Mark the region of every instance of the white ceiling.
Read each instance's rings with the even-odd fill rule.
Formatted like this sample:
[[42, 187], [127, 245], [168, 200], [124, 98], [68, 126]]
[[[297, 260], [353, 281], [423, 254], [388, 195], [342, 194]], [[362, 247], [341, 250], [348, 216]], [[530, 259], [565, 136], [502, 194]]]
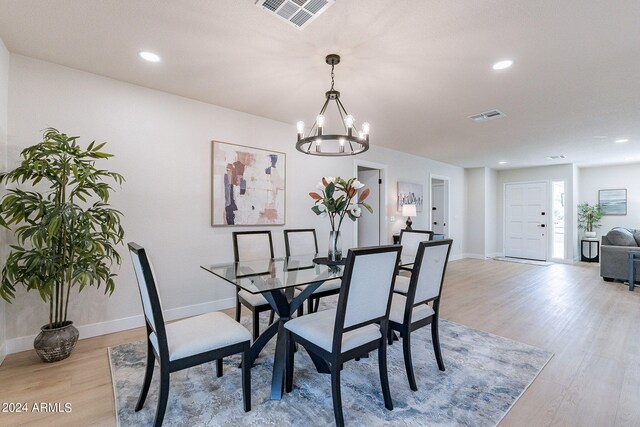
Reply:
[[[326, 53], [342, 54], [342, 63], [336, 67], [336, 88], [342, 92], [342, 101], [357, 120], [371, 122], [371, 145], [381, 145], [466, 167], [485, 166], [503, 168], [570, 162], [587, 165], [640, 161], [640, 0], [455, 0], [339, 0], [302, 32], [257, 8], [252, 0], [51, 0], [0, 0], [0, 35], [9, 51], [293, 124], [298, 120], [312, 121], [321, 106], [329, 83], [329, 67], [323, 62]], [[467, 116], [496, 108], [508, 114], [506, 118], [475, 124]], [[148, 49], [163, 57], [160, 64], [143, 62], [136, 53]], [[498, 72], [491, 69], [493, 63], [506, 57], [515, 60], [512, 68]], [[566, 160], [548, 161], [544, 156], [566, 154]], [[613, 139], [630, 138], [627, 144], [614, 144]]]

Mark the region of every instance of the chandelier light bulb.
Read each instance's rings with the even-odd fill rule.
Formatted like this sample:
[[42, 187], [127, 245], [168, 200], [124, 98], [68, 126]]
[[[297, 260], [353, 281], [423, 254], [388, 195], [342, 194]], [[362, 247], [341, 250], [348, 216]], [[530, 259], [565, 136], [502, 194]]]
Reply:
[[304, 133], [304, 129], [305, 125], [303, 121], [298, 121], [297, 124], [297, 130], [299, 134], [303, 134]]
[[345, 123], [347, 127], [348, 128], [352, 128], [354, 123], [354, 117], [351, 115], [347, 115], [345, 118]]
[[325, 119], [324, 115], [318, 115], [317, 118], [317, 123], [318, 127], [323, 127], [324, 125]]
[[370, 131], [370, 124], [368, 122], [364, 122], [362, 125], [362, 132], [364, 135], [368, 135]]

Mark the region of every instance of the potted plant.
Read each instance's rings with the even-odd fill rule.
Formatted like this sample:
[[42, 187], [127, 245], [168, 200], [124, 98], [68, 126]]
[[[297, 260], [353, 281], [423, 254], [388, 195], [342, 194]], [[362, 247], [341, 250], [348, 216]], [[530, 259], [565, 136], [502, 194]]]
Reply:
[[600, 221], [603, 216], [599, 204], [591, 205], [585, 202], [578, 205], [578, 228], [585, 231], [585, 237], [590, 238], [596, 237], [595, 229], [599, 228], [601, 226]]
[[[323, 177], [316, 187], [322, 193], [312, 192], [308, 193], [315, 202], [312, 211], [317, 215], [329, 217], [331, 228], [329, 244], [328, 257], [330, 261], [335, 262], [342, 260], [342, 251], [340, 233], [340, 229], [345, 215], [354, 222], [362, 215], [361, 205], [371, 213], [373, 213], [371, 206], [363, 202], [370, 194], [370, 189], [363, 189], [364, 184], [360, 183], [355, 177], [345, 181], [339, 177]], [[356, 202], [351, 202], [361, 188], [362, 190]]]
[[41, 359], [47, 362], [62, 360], [69, 356], [77, 341], [79, 333], [68, 316], [69, 297], [74, 287], [80, 292], [87, 286], [104, 287], [105, 293], [111, 294], [115, 288], [114, 275], [110, 270], [113, 263], [120, 264], [121, 259], [115, 247], [122, 242], [124, 234], [121, 224], [121, 213], [108, 205], [111, 189], [106, 179], [122, 184], [123, 178], [120, 174], [97, 168], [95, 162], [100, 159], [107, 159], [113, 155], [100, 151], [106, 143], [96, 144], [92, 142], [85, 150], [77, 142], [78, 137], [71, 137], [52, 128], [44, 130], [43, 141], [21, 151], [21, 164], [12, 171], [0, 174], [0, 184], [28, 184], [29, 188], [8, 188], [0, 203], [0, 225], [14, 230], [16, 241], [12, 246], [1, 276], [0, 296], [10, 303], [15, 298], [16, 286], [21, 284], [28, 291], [36, 291], [49, 306], [49, 320], [34, 341], [34, 346]]

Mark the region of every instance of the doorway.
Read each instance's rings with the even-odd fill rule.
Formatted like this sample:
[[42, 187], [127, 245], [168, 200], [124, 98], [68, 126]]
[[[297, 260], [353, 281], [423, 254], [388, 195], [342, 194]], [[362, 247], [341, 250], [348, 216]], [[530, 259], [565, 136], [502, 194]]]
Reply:
[[430, 177], [430, 222], [431, 230], [436, 234], [442, 235], [444, 239], [449, 237], [449, 178], [432, 174]]
[[372, 207], [373, 213], [371, 214], [364, 209], [361, 217], [357, 220], [355, 230], [355, 246], [360, 247], [377, 246], [386, 243], [385, 210], [386, 190], [385, 192], [386, 172], [386, 167], [387, 166], [358, 160], [354, 162], [355, 175], [360, 182], [364, 184], [365, 188], [369, 189], [370, 193], [365, 202]]
[[504, 237], [505, 256], [509, 257], [547, 261], [547, 238], [548, 186], [547, 182], [526, 182], [522, 183], [505, 183], [504, 197], [505, 201], [505, 230]]

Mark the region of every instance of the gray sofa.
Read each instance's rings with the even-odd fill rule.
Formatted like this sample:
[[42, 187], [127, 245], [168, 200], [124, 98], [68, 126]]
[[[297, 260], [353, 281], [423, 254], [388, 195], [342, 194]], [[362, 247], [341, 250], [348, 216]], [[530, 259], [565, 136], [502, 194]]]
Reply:
[[[629, 280], [629, 263], [628, 252], [633, 251], [640, 252], [640, 229], [614, 228], [602, 237], [600, 252], [600, 261], [601, 277], [606, 281], [620, 280], [625, 281]], [[640, 269], [636, 269], [635, 274], [635, 281], [640, 281]]]

